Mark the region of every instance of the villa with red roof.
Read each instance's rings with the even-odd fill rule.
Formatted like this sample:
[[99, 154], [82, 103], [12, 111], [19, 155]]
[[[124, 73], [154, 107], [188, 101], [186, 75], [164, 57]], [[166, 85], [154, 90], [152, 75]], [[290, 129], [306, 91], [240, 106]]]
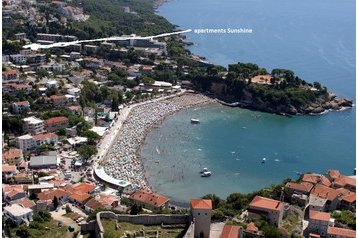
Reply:
[[278, 227], [280, 227], [282, 221], [284, 210], [284, 206], [285, 206], [284, 202], [259, 196], [257, 196], [250, 202], [248, 210], [248, 215], [250, 219], [256, 219], [262, 216], [265, 216], [269, 223]]
[[169, 202], [169, 198], [165, 196], [159, 194], [148, 192], [144, 190], [139, 190], [135, 192], [129, 197], [130, 200], [139, 205], [143, 205], [149, 208], [150, 209], [159, 209], [168, 208]]
[[52, 144], [56, 145], [58, 142], [58, 136], [56, 134], [52, 133], [44, 133], [46, 134], [41, 134], [35, 135], [34, 134], [33, 139], [37, 146], [48, 144]]
[[49, 119], [45, 121], [45, 124], [47, 132], [55, 132], [61, 129], [64, 129], [68, 127], [69, 126], [69, 122], [67, 117], [61, 116], [59, 117], [54, 117]]
[[333, 226], [334, 224], [334, 219], [331, 219], [330, 217], [330, 213], [323, 212], [311, 210], [309, 212], [309, 222], [308, 231], [312, 233], [318, 234], [322, 236], [326, 236], [327, 230], [329, 226]]

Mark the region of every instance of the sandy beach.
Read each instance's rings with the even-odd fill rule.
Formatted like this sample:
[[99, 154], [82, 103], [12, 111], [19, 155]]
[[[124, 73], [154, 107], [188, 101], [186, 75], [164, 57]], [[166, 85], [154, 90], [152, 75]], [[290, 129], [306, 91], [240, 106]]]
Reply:
[[145, 103], [141, 103], [136, 105], [131, 106], [130, 110], [126, 110], [126, 117], [121, 119], [123, 122], [120, 127], [115, 128], [116, 132], [116, 137], [109, 141], [108, 150], [103, 155], [103, 159], [100, 163], [105, 169], [106, 173], [114, 178], [129, 181], [131, 184], [131, 190], [144, 189], [151, 191], [151, 188], [146, 180], [145, 173], [141, 158], [138, 152], [147, 134], [154, 126], [158, 126], [167, 117], [181, 110], [200, 105], [211, 103], [216, 103], [215, 100], [201, 94], [190, 93], [186, 93], [173, 97], [160, 99]]

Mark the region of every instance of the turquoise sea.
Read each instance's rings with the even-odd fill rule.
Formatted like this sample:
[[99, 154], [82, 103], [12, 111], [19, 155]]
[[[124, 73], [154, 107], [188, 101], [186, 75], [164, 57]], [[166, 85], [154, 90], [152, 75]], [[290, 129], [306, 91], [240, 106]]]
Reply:
[[[290, 118], [242, 109], [225, 107], [218, 105], [210, 105], [182, 111], [169, 118], [158, 128], [149, 133], [141, 152], [149, 181], [154, 190], [169, 196], [175, 201], [183, 202], [212, 192], [224, 197], [233, 192], [250, 192], [271, 184], [277, 183], [288, 177], [296, 178], [298, 172], [324, 172], [331, 167], [351, 175], [355, 167], [355, 108], [341, 112], [333, 112], [320, 116], [299, 116]], [[195, 43], [189, 48], [192, 52], [205, 57], [213, 63], [224, 65], [235, 62], [253, 62], [270, 70], [275, 67], [292, 69], [299, 76], [309, 82], [318, 81], [340, 96], [355, 99], [355, 0], [333, 0], [300, 1], [288, 0], [198, 0], [173, 0], [160, 7], [159, 14], [183, 29], [212, 28], [253, 28], [253, 34], [188, 34], [187, 38]], [[208, 167], [214, 174], [209, 178], [201, 178], [199, 172], [202, 167]], [[189, 124], [192, 117], [200, 118], [201, 123], [197, 125]], [[265, 156], [266, 164], [260, 163]]]

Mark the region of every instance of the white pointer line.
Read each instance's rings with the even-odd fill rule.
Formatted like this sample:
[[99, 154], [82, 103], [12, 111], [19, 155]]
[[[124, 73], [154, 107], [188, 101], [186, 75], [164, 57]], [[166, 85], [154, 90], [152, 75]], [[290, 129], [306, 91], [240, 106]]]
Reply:
[[29, 48], [32, 50], [36, 51], [40, 49], [47, 49], [57, 47], [65, 47], [81, 43], [91, 42], [106, 41], [117, 41], [121, 40], [138, 39], [150, 39], [164, 37], [172, 35], [176, 35], [190, 32], [193, 30], [189, 29], [187, 30], [182, 31], [167, 33], [165, 33], [157, 35], [144, 37], [138, 36], [115, 36], [106, 38], [102, 38], [87, 40], [79, 40], [68, 42], [59, 42], [47, 45], [37, 44], [38, 43], [29, 44], [22, 47], [26, 49]]

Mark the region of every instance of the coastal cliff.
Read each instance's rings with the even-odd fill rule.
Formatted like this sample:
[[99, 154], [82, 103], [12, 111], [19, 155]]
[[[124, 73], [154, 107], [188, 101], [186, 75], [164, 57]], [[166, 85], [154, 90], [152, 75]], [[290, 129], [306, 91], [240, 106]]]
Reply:
[[353, 100], [345, 98], [339, 98], [333, 93], [328, 92], [326, 87], [322, 86], [319, 82], [308, 83], [295, 75], [293, 71], [285, 69], [274, 69], [269, 73], [263, 68], [261, 68], [255, 64], [247, 63], [230, 64], [227, 70], [220, 66], [210, 66], [204, 71], [189, 74], [190, 79], [193, 83], [193, 87], [197, 90], [211, 93], [217, 98], [220, 103], [230, 106], [235, 106], [272, 113], [287, 115], [321, 114], [330, 111], [337, 111], [353, 107]]

